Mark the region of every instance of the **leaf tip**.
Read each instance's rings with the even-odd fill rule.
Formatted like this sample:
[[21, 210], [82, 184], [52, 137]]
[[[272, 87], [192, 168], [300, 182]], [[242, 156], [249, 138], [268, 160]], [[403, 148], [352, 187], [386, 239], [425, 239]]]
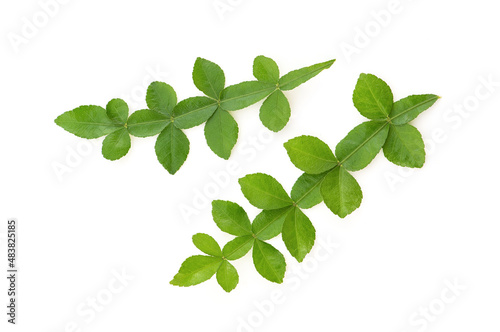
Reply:
[[62, 114], [60, 115], [54, 119], [54, 123], [58, 126], [61, 127], [60, 120], [61, 115], [62, 117]]
[[178, 170], [171, 170], [167, 169], [168, 173], [172, 175], [175, 175]]
[[181, 287], [183, 287], [183, 285], [181, 284], [177, 278], [179, 274], [178, 272], [172, 279], [172, 280], [168, 283], [174, 286]]
[[326, 62], [327, 66], [326, 69], [328, 69], [335, 63], [336, 59], [333, 59]]

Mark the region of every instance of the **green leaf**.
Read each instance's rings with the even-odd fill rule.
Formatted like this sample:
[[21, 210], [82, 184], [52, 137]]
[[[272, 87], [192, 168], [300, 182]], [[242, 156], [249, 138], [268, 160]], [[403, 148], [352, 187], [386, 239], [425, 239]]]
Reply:
[[279, 86], [281, 90], [291, 90], [295, 88], [309, 80], [317, 75], [322, 71], [331, 67], [335, 60], [332, 60], [316, 64], [311, 66], [296, 70], [292, 71], [280, 78], [279, 82]]
[[354, 105], [361, 114], [369, 119], [386, 119], [390, 114], [393, 104], [393, 95], [389, 86], [381, 79], [371, 74], [361, 74], [358, 80], [354, 91], [353, 98]]
[[154, 111], [165, 115], [170, 117], [175, 106], [177, 102], [177, 97], [175, 92], [173, 88], [169, 85], [163, 82], [152, 82], [147, 89], [146, 100], [149, 109]]
[[107, 115], [105, 109], [99, 106], [90, 105], [88, 106], [81, 106], [75, 109], [62, 114], [55, 119], [55, 123], [67, 131], [79, 137], [90, 139], [101, 137], [111, 133], [121, 127], [121, 125], [114, 123]]
[[300, 136], [290, 140], [284, 144], [291, 161], [296, 167], [305, 172], [311, 174], [319, 174], [329, 170], [336, 166], [338, 162], [328, 145], [316, 137], [310, 136]]
[[238, 125], [232, 116], [226, 111], [220, 108], [219, 107], [207, 122], [204, 129], [205, 137], [208, 145], [213, 152], [220, 157], [227, 160], [230, 156], [232, 149], [236, 143], [238, 136]]
[[292, 205], [294, 203], [278, 181], [269, 175], [260, 173], [246, 175], [245, 177], [239, 179], [239, 184], [244, 195], [252, 205], [258, 208], [268, 210], [277, 209]]
[[384, 154], [388, 160], [399, 166], [416, 168], [420, 168], [424, 165], [425, 159], [425, 144], [419, 131], [414, 127], [408, 124], [404, 124], [396, 126], [391, 125], [387, 139], [383, 148]]
[[103, 141], [102, 149], [102, 153], [105, 158], [109, 160], [117, 160], [121, 158], [127, 154], [131, 146], [131, 141], [130, 136], [126, 128], [124, 127], [108, 135]]
[[109, 101], [106, 107], [106, 111], [107, 115], [111, 120], [123, 125], [127, 122], [129, 111], [128, 104], [127, 106], [126, 102], [121, 99], [117, 98], [118, 99], [113, 99]]
[[337, 215], [342, 218], [346, 217], [360, 206], [362, 199], [362, 192], [360, 186], [351, 174], [342, 167], [337, 167], [327, 174], [321, 186], [321, 193], [325, 203], [330, 210]]
[[271, 245], [267, 243], [257, 239], [254, 244], [252, 256], [253, 256], [253, 261], [257, 271], [266, 279], [272, 282], [278, 283], [282, 283], [284, 276], [286, 268], [286, 263], [284, 258], [282, 254], [276, 249]]
[[307, 209], [312, 207], [322, 202], [323, 198], [320, 191], [321, 183], [327, 174], [326, 172], [321, 174], [311, 174], [303, 173], [297, 180], [293, 186], [291, 193], [291, 198], [299, 207], [303, 209]]
[[222, 252], [220, 247], [213, 237], [207, 234], [202, 233], [198, 233], [194, 235], [193, 234], [192, 240], [195, 246], [204, 253], [213, 256], [220, 257], [222, 256]]
[[440, 97], [432, 94], [427, 94], [425, 95], [415, 95], [409, 96], [394, 103], [392, 110], [390, 114], [391, 122], [396, 125], [404, 124], [409, 122], [416, 118], [419, 114], [431, 107]]
[[313, 246], [315, 241], [315, 229], [307, 216], [298, 208], [296, 206], [287, 216], [283, 225], [282, 237], [285, 244], [291, 255], [297, 259], [297, 261], [302, 262], [306, 255], [309, 253]]
[[279, 83], [279, 70], [278, 66], [275, 61], [270, 58], [260, 55], [262, 56], [258, 56], [254, 59], [253, 68], [253, 73], [255, 78], [260, 81], [275, 84]]
[[364, 168], [375, 158], [385, 143], [389, 130], [387, 122], [377, 121], [367, 121], [357, 126], [342, 140], [337, 145], [335, 152], [340, 162], [347, 170], [356, 171]]
[[264, 210], [256, 216], [252, 224], [252, 230], [256, 237], [261, 240], [267, 240], [271, 239], [275, 237], [281, 233], [284, 221], [287, 214], [291, 211], [293, 207], [289, 206], [284, 208], [271, 210]]
[[216, 273], [223, 261], [223, 259], [219, 257], [196, 255], [188, 258], [183, 262], [178, 273], [174, 277], [170, 284], [184, 287], [196, 285], [208, 280]]
[[233, 202], [227, 201], [218, 200], [214, 200], [212, 203], [212, 215], [215, 222], [220, 229], [225, 232], [233, 235], [238, 236], [248, 235], [252, 233], [251, 224], [247, 214], [243, 208], [239, 205]]
[[199, 125], [207, 121], [212, 115], [218, 107], [216, 101], [207, 97], [192, 97], [184, 100], [178, 103], [175, 107], [173, 111], [174, 117], [174, 125], [180, 129], [186, 129], [194, 127]]
[[194, 66], [193, 73], [193, 79], [194, 83], [197, 88], [208, 96], [218, 100], [221, 92], [224, 88], [225, 84], [225, 78], [224, 73], [220, 67], [216, 64], [212, 62], [202, 58], [197, 58]]
[[235, 260], [240, 258], [244, 256], [249, 252], [253, 245], [255, 238], [251, 235], [244, 236], [240, 236], [227, 243], [224, 247], [222, 251], [224, 257], [229, 260]]
[[133, 113], [130, 116], [127, 123], [127, 127], [130, 134], [137, 137], [145, 137], [154, 136], [160, 133], [170, 122], [169, 118], [162, 114], [148, 109], [143, 109], [145, 110], [140, 110]]
[[230, 263], [228, 261], [224, 260], [217, 271], [216, 278], [220, 286], [227, 292], [232, 291], [237, 285], [239, 281], [239, 277], [237, 271], [234, 266]]
[[226, 87], [221, 94], [221, 107], [228, 111], [233, 111], [245, 108], [263, 99], [276, 89], [275, 85], [269, 83], [257, 81], [248, 81]]
[[157, 139], [155, 146], [155, 149], [158, 160], [167, 171], [171, 174], [175, 174], [186, 160], [189, 152], [189, 141], [185, 134], [173, 125], [169, 124], [160, 134]]
[[277, 132], [283, 129], [288, 122], [291, 114], [290, 106], [288, 100], [281, 90], [277, 90], [270, 94], [261, 106], [259, 115], [261, 121], [268, 129], [272, 131]]

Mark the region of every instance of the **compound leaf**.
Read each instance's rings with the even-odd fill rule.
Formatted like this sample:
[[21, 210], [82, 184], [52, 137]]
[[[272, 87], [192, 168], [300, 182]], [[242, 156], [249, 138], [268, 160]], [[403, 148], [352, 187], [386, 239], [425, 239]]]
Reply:
[[268, 210], [277, 209], [292, 205], [293, 202], [279, 182], [271, 176], [262, 173], [248, 174], [244, 177], [239, 179], [239, 184], [244, 195], [252, 205], [258, 208]]
[[106, 111], [107, 115], [111, 120], [123, 125], [127, 122], [129, 111], [129, 110], [128, 106], [124, 100], [117, 98], [118, 99], [113, 99], [109, 101], [106, 107]]
[[239, 277], [237, 271], [234, 266], [230, 263], [228, 261], [224, 260], [217, 271], [216, 278], [220, 286], [227, 292], [232, 291], [237, 285], [239, 281]]
[[347, 170], [356, 171], [364, 168], [375, 158], [385, 143], [389, 130], [387, 122], [377, 121], [367, 121], [357, 126], [342, 140], [337, 144], [335, 152], [341, 163]]
[[269, 83], [257, 81], [248, 81], [226, 87], [221, 94], [221, 107], [228, 111], [233, 111], [245, 108], [263, 99], [276, 89], [275, 85]]
[[241, 236], [237, 237], [229, 242], [225, 245], [222, 251], [224, 258], [231, 260], [235, 260], [240, 258], [244, 256], [249, 252], [253, 245], [255, 238], [251, 235], [247, 235], [245, 236]]
[[218, 107], [216, 101], [207, 97], [193, 97], [184, 100], [178, 103], [175, 107], [173, 111], [174, 121], [175, 126], [180, 129], [188, 129], [199, 125], [207, 121], [212, 115]]
[[353, 95], [353, 101], [356, 108], [361, 114], [369, 119], [386, 119], [390, 114], [393, 104], [393, 95], [389, 86], [381, 79], [371, 74], [361, 74], [357, 82]]
[[186, 160], [189, 152], [189, 141], [185, 134], [180, 129], [176, 128], [173, 124], [169, 124], [160, 134], [157, 139], [155, 146], [155, 149], [158, 160], [167, 171], [171, 174], [175, 174]]
[[259, 117], [263, 125], [273, 132], [277, 132], [283, 129], [288, 122], [291, 114], [291, 109], [288, 100], [284, 94], [281, 90], [276, 90], [270, 95], [266, 98], [260, 109]]
[[292, 71], [285, 75], [279, 79], [279, 86], [281, 90], [291, 90], [295, 88], [309, 80], [317, 75], [322, 71], [331, 67], [335, 60], [331, 60], [321, 63], [320, 63], [307, 67]]
[[238, 125], [230, 113], [224, 110], [219, 107], [208, 121], [206, 122], [204, 130], [205, 137], [208, 145], [213, 152], [220, 157], [227, 160], [230, 156], [232, 149], [236, 143], [238, 136]]
[[305, 172], [311, 174], [319, 174], [331, 169], [338, 164], [338, 161], [326, 143], [315, 137], [311, 136], [300, 136], [290, 140], [284, 144], [291, 161], [296, 167]]
[[217, 257], [200, 255], [196, 255], [188, 258], [183, 262], [178, 272], [170, 283], [173, 285], [185, 287], [196, 285], [208, 280], [216, 273], [223, 261], [222, 257]]
[[284, 242], [291, 255], [297, 259], [297, 261], [302, 262], [306, 255], [309, 253], [313, 246], [315, 241], [315, 229], [309, 219], [298, 207], [295, 207], [286, 217], [283, 225], [282, 236]]
[[207, 234], [202, 233], [198, 233], [194, 235], [193, 234], [192, 240], [194, 245], [200, 250], [204, 253], [213, 256], [220, 257], [222, 256], [222, 252], [220, 247], [213, 237]]
[[194, 83], [197, 88], [208, 96], [217, 100], [219, 100], [220, 93], [224, 89], [225, 83], [225, 78], [224, 73], [220, 67], [216, 64], [212, 62], [202, 58], [197, 58], [194, 66], [193, 73], [193, 79]]
[[215, 222], [220, 229], [225, 232], [237, 236], [242, 236], [251, 234], [252, 232], [251, 224], [247, 214], [243, 208], [239, 205], [233, 202], [227, 201], [218, 200], [214, 200], [212, 203], [212, 215]]
[[419, 131], [414, 127], [408, 124], [401, 125], [391, 125], [390, 127], [388, 136], [383, 148], [383, 152], [387, 159], [397, 165], [405, 167], [420, 168], [422, 167], [425, 161], [425, 144]]
[[360, 206], [362, 199], [362, 192], [360, 186], [351, 174], [342, 167], [337, 167], [328, 173], [322, 183], [321, 188], [321, 193], [325, 203], [332, 212], [342, 218], [346, 217]]
[[415, 95], [409, 96], [398, 101], [394, 103], [392, 110], [390, 114], [391, 122], [397, 125], [404, 124], [409, 122], [416, 118], [419, 114], [431, 107], [440, 97], [432, 94], [427, 94], [425, 95]]
[[[237, 237], [226, 243], [222, 250], [213, 238], [205, 234], [196, 234], [192, 240], [199, 249], [212, 256], [194, 256], [187, 259], [171, 283], [178, 285], [192, 285], [208, 279], [216, 272], [218, 283], [228, 292], [235, 288], [238, 282], [238, 273], [230, 261], [242, 258], [253, 248], [252, 255], [254, 264], [259, 274], [273, 282], [282, 283], [286, 269], [285, 259], [277, 249], [264, 241], [274, 238], [281, 233], [286, 247], [293, 257], [301, 263], [314, 246], [316, 231], [310, 220], [301, 209], [313, 207], [322, 201], [335, 214], [343, 219], [360, 206], [363, 195], [357, 180], [348, 172], [361, 169], [368, 165], [383, 147], [386, 158], [398, 165], [421, 168], [425, 159], [424, 143], [418, 130], [407, 123], [433, 104], [439, 97], [432, 95], [410, 96], [394, 104], [391, 90], [383, 81], [372, 75], [361, 74], [353, 96], [356, 109], [371, 120], [356, 127], [336, 146], [336, 157], [328, 146], [316, 137], [302, 136], [290, 140], [284, 144], [291, 160], [297, 167], [305, 172], [296, 181], [289, 196], [278, 181], [269, 175], [259, 173], [251, 174], [239, 179], [242, 192], [251, 204], [262, 210], [251, 224], [245, 211], [236, 203], [224, 201], [214, 201], [212, 214], [216, 223], [220, 229]], [[289, 113], [289, 105], [280, 88], [289, 89], [314, 76], [334, 61], [291, 72], [280, 79], [278, 84], [264, 103], [261, 110], [261, 119], [270, 130], [277, 130], [286, 124]], [[222, 90], [221, 95], [229, 109], [238, 109], [257, 101], [258, 84], [273, 85], [279, 75], [278, 67], [271, 59], [260, 56], [254, 60], [254, 75], [259, 82], [247, 82]], [[220, 146], [224, 145], [218, 136], [224, 136], [224, 130], [228, 125], [216, 117], [228, 116], [234, 121], [220, 100], [208, 100], [198, 97], [202, 105], [209, 107], [219, 106], [207, 123], [204, 135]], [[188, 114], [193, 107], [189, 106], [187, 111], [178, 112], [174, 115]], [[202, 121], [193, 115], [193, 121]], [[189, 122], [185, 128], [198, 122]], [[237, 135], [237, 124], [235, 129], [234, 141]], [[174, 125], [183, 126], [174, 120]], [[213, 149], [214, 144], [209, 142], [209, 146]], [[208, 111], [204, 118], [211, 116]]]
[[88, 106], [81, 106], [73, 110], [65, 112], [55, 119], [55, 123], [67, 131], [79, 137], [90, 139], [101, 137], [111, 133], [121, 127], [121, 125], [114, 122], [108, 117], [105, 109], [99, 106], [90, 105]]
[[326, 172], [321, 174], [310, 174], [304, 173], [299, 177], [295, 183], [292, 188], [291, 195], [292, 200], [301, 208], [306, 209], [310, 208], [322, 202], [323, 198], [320, 191], [321, 185], [322, 182], [327, 173]]
[[[146, 96], [147, 109], [137, 111], [130, 115], [128, 105], [121, 99], [117, 98], [110, 101], [105, 108], [98, 106], [82, 106], [61, 115], [55, 119], [56, 124], [79, 137], [90, 139], [110, 135], [103, 144], [103, 154], [109, 159], [117, 159], [127, 153], [128, 139], [124, 131], [114, 132], [125, 127], [130, 135], [141, 137], [160, 135], [155, 146], [158, 159], [173, 175], [183, 163], [189, 150], [189, 142], [183, 133], [174, 129], [188, 129], [199, 125], [206, 121], [205, 136], [209, 147], [221, 158], [228, 159], [238, 137], [238, 124], [228, 112], [242, 109], [266, 98], [260, 110], [261, 121], [271, 131], [280, 131], [290, 119], [290, 105], [282, 90], [289, 90], [305, 82], [333, 64], [333, 60], [296, 70], [289, 73], [280, 78], [280, 71], [275, 61], [265, 56], [258, 56], [254, 59], [253, 72], [258, 81], [243, 82], [225, 88], [225, 74], [217, 64], [202, 58], [197, 58], [194, 65], [192, 75], [194, 83], [207, 96], [190, 98], [182, 101], [177, 105], [177, 96], [175, 90], [169, 85], [163, 82], [155, 81], [148, 86]], [[173, 154], [170, 148], [177, 148]], [[166, 148], [164, 144], [171, 144]]]
[[273, 84], [277, 84], [279, 81], [279, 70], [278, 66], [275, 61], [270, 58], [260, 55], [262, 56], [258, 56], [254, 59], [253, 68], [253, 73], [255, 78], [260, 81], [269, 83]]
[[254, 244], [253, 249], [252, 255], [254, 264], [259, 274], [268, 280], [272, 282], [278, 283], [282, 283], [284, 276], [286, 268], [286, 263], [283, 255], [275, 248], [271, 245], [267, 243], [257, 239]]
[[130, 136], [126, 128], [122, 126], [122, 128], [115, 131], [107, 136], [103, 141], [102, 149], [102, 153], [105, 158], [109, 160], [117, 160], [121, 158], [127, 154], [131, 146], [131, 141]]
[[152, 82], [148, 87], [146, 97], [146, 101], [149, 109], [156, 112], [163, 114], [170, 117], [175, 106], [177, 102], [177, 97], [175, 92], [173, 88], [169, 85], [163, 82]]
[[148, 109], [143, 109], [145, 110], [140, 110], [133, 113], [130, 116], [127, 123], [127, 127], [130, 134], [137, 137], [145, 137], [154, 136], [160, 133], [170, 122], [169, 118], [165, 115]]

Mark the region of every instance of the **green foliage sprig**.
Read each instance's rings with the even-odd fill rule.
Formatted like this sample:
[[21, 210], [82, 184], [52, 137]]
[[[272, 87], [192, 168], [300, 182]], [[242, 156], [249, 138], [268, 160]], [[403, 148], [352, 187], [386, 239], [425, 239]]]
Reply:
[[147, 109], [139, 110], [129, 115], [129, 108], [122, 99], [114, 99], [109, 102], [105, 109], [96, 105], [82, 106], [64, 113], [55, 119], [56, 124], [79, 137], [90, 139], [106, 136], [103, 142], [102, 153], [106, 159], [116, 160], [126, 155], [131, 147], [131, 135], [138, 137], [158, 136], [155, 146], [155, 150], [158, 160], [169, 173], [175, 174], [186, 160], [189, 152], [189, 141], [183, 130], [191, 128], [205, 123], [204, 131], [207, 144], [214, 153], [224, 159], [228, 159], [238, 137], [238, 125], [230, 112], [242, 109], [265, 99], [260, 109], [260, 119], [267, 128], [276, 132], [284, 128], [290, 118], [291, 108], [283, 91], [291, 90], [304, 83], [332, 65], [335, 60], [328, 61], [293, 71], [280, 77], [278, 66], [272, 59], [263, 56], [259, 56], [254, 59], [253, 74], [257, 80], [244, 82], [226, 87], [224, 71], [216, 64], [201, 58], [196, 59], [192, 75], [195, 86], [206, 95], [188, 98], [177, 103], [177, 94], [171, 86], [162, 82], [154, 82], [148, 87], [146, 97]]
[[282, 284], [286, 269], [285, 257], [267, 241], [281, 234], [283, 241], [290, 254], [301, 263], [314, 245], [316, 234], [314, 226], [302, 210], [310, 208], [324, 201], [327, 207], [336, 215], [343, 218], [358, 208], [362, 200], [362, 192], [358, 183], [350, 173], [365, 168], [381, 150], [389, 161], [401, 166], [419, 168], [423, 166], [425, 159], [424, 143], [418, 130], [408, 123], [436, 102], [439, 97], [431, 94], [409, 96], [394, 103], [392, 91], [384, 81], [370, 74], [361, 74], [354, 90], [353, 101], [358, 111], [369, 120], [354, 128], [337, 144], [334, 154], [327, 144], [313, 136], [302, 136], [294, 138], [284, 144], [291, 161], [298, 168], [304, 172], [296, 181], [289, 196], [278, 181], [270, 175], [259, 173], [247, 175], [238, 180], [243, 194], [252, 205], [262, 210], [251, 223], [247, 214], [237, 203], [225, 201], [212, 201], [213, 220], [221, 230], [237, 237], [221, 248], [213, 238], [205, 234], [196, 234], [193, 238], [194, 245], [209, 256], [198, 255], [187, 258], [170, 284], [181, 286], [191, 286], [207, 281], [216, 273], [218, 282], [227, 293], [235, 288], [239, 279], [236, 268], [229, 262], [244, 257], [251, 249], [253, 262], [258, 273], [269, 281]]

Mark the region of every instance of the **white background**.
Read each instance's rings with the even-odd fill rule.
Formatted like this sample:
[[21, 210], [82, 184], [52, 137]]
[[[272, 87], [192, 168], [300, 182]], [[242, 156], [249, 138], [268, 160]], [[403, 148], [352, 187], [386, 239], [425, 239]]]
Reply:
[[[46, 21], [38, 0], [7, 2], [0, 4], [1, 39], [1, 175], [1, 268], [5, 270], [5, 221], [10, 217], [19, 219], [19, 313], [17, 326], [5, 323], [6, 279], [0, 281], [1, 331], [281, 331], [499, 331], [500, 300], [498, 189], [498, 159], [499, 84], [489, 93], [480, 80], [500, 81], [498, 35], [500, 24], [495, 1], [401, 0], [395, 12], [389, 0], [335, 1], [194, 0], [190, 1], [67, 1]], [[428, 152], [425, 168], [411, 172], [399, 169], [379, 155], [369, 167], [354, 174], [364, 191], [362, 207], [342, 221], [322, 205], [306, 211], [316, 227], [318, 241], [334, 243], [332, 252], [318, 245], [313, 249], [322, 259], [311, 258], [307, 264], [298, 264], [285, 252], [289, 267], [285, 286], [265, 281], [253, 268], [250, 255], [235, 263], [241, 279], [236, 290], [227, 295], [213, 279], [196, 287], [178, 288], [168, 284], [184, 259], [198, 251], [191, 243], [193, 233], [209, 232], [222, 244], [231, 239], [215, 227], [208, 202], [190, 218], [182, 217], [180, 206], [193, 206], [193, 199], [214, 183], [209, 174], [225, 172], [229, 163], [212, 154], [204, 140], [202, 126], [186, 131], [192, 145], [188, 160], [175, 177], [168, 174], [155, 159], [154, 138], [134, 139], [130, 154], [116, 162], [105, 161], [100, 152], [101, 138], [92, 142], [90, 152], [78, 157], [73, 154], [86, 142], [57, 127], [52, 120], [63, 112], [85, 104], [105, 105], [111, 98], [125, 97], [134, 111], [145, 107], [142, 95], [147, 85], [157, 78], [175, 87], [179, 100], [200, 94], [192, 83], [191, 70], [197, 55], [217, 62], [225, 71], [227, 85], [252, 79], [252, 58], [262, 54], [276, 59], [282, 73], [336, 57], [335, 65], [289, 94], [293, 116], [285, 130], [262, 142], [267, 132], [258, 119], [258, 105], [233, 113], [240, 126], [239, 141], [230, 160], [239, 167], [228, 183], [217, 186], [212, 198], [233, 200], [245, 207], [252, 218], [258, 213], [242, 196], [236, 179], [249, 173], [264, 172], [274, 176], [289, 190], [300, 173], [290, 162], [282, 145], [288, 139], [304, 134], [316, 135], [332, 147], [363, 119], [352, 105], [351, 94], [359, 73], [366, 72], [382, 77], [392, 88], [396, 99], [419, 93], [435, 93], [443, 98], [414, 122], [426, 139]], [[85, 308], [88, 298], [104, 296], [117, 271], [134, 277], [94, 316], [77, 314], [78, 308]], [[40, 28], [16, 48], [10, 41], [34, 17]], [[381, 27], [372, 14], [391, 9], [390, 22]], [[72, 170], [59, 177], [53, 168], [62, 164]], [[348, 44], [358, 49], [351, 57], [342, 49]], [[368, 40], [359, 40], [359, 31], [369, 29]], [[450, 282], [462, 285], [455, 295], [449, 288]], [[219, 3], [231, 9], [221, 13], [214, 8]], [[285, 249], [279, 238], [270, 241], [280, 249]], [[421, 316], [421, 310], [428, 310], [431, 316]], [[280, 303], [268, 304], [279, 295]]]

